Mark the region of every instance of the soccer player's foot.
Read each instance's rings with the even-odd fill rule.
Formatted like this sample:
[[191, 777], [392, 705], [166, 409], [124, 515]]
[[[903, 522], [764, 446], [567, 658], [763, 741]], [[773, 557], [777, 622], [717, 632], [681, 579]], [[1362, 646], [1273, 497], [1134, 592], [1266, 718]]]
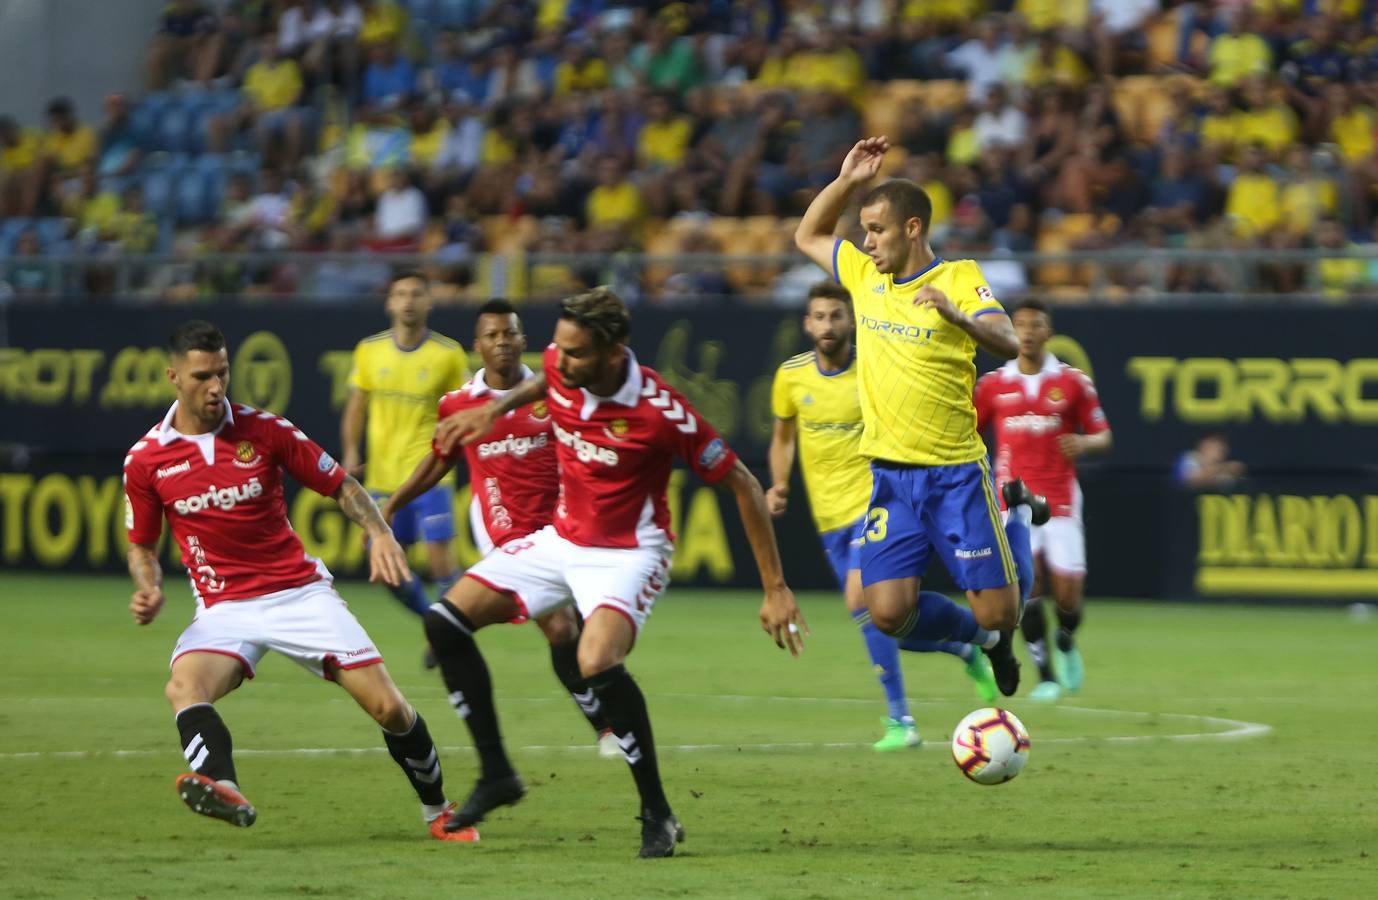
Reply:
[[475, 825], [483, 820], [488, 813], [502, 806], [515, 804], [523, 798], [527, 789], [518, 775], [513, 775], [491, 779], [480, 779], [464, 805], [448, 817], [443, 827], [446, 832], [457, 832]]
[[994, 647], [982, 649], [990, 662], [995, 682], [1001, 694], [1012, 697], [1017, 691], [1020, 679], [1020, 663], [1013, 653], [1012, 632], [1002, 632], [1000, 639]]
[[638, 858], [661, 858], [673, 856], [677, 844], [685, 841], [685, 832], [682, 825], [673, 813], [654, 814], [644, 809], [640, 817], [642, 842]]
[[1055, 681], [1046, 680], [1040, 682], [1030, 693], [1031, 701], [1048, 703], [1058, 701], [1062, 696], [1063, 690], [1061, 685]]
[[1075, 694], [1080, 691], [1084, 681], [1084, 671], [1082, 659], [1078, 649], [1074, 645], [1070, 650], [1064, 651], [1055, 645], [1053, 649], [1054, 665], [1058, 673], [1061, 684], [1066, 688], [1067, 692]]
[[889, 752], [922, 746], [922, 738], [912, 718], [906, 717], [901, 720], [887, 718], [883, 720], [886, 729], [883, 737], [873, 744], [873, 749], [879, 752]]
[[1032, 524], [1037, 525], [1043, 525], [1050, 519], [1050, 509], [1046, 499], [1041, 495], [1035, 494], [1030, 491], [1021, 479], [1015, 479], [1002, 486], [1002, 495], [1007, 509], [1012, 509], [1021, 504], [1027, 504], [1031, 510]]
[[446, 810], [428, 823], [428, 830], [433, 838], [441, 841], [462, 842], [478, 842], [480, 839], [478, 831], [472, 827], [465, 828], [452, 832], [444, 829], [449, 816], [455, 812], [455, 807], [452, 803]]
[[979, 696], [984, 701], [988, 703], [992, 702], [996, 699], [998, 690], [991, 665], [985, 654], [976, 647], [972, 647], [971, 655], [965, 662], [964, 668], [967, 675], [974, 683]]
[[191, 810], [199, 814], [218, 819], [239, 827], [248, 827], [256, 821], [256, 810], [236, 789], [196, 773], [186, 773], [176, 778], [176, 789], [180, 798]]
[[598, 744], [598, 753], [600, 757], [607, 759], [619, 759], [624, 757], [616, 736], [611, 729], [605, 729], [599, 733]]

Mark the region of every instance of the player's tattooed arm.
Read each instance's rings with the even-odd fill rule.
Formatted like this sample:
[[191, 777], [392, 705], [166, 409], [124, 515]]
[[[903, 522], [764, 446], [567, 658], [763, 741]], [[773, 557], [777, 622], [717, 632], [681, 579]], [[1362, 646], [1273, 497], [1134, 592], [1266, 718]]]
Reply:
[[926, 285], [917, 292], [913, 302], [914, 306], [932, 308], [946, 321], [966, 332], [982, 349], [1000, 358], [1013, 359], [1018, 355], [1019, 345], [1009, 316], [997, 310], [975, 316], [970, 315], [958, 308], [943, 291], [931, 285]]
[[777, 542], [759, 481], [739, 459], [720, 483], [733, 491], [736, 498], [740, 516], [761, 577], [764, 595], [759, 617], [762, 629], [782, 648], [789, 649], [796, 657], [803, 646], [803, 635], [808, 633], [808, 627], [784, 578]]
[[138, 624], [145, 625], [151, 622], [157, 615], [164, 601], [161, 584], [162, 580], [162, 572], [155, 547], [136, 544], [130, 544], [127, 556], [128, 570], [136, 588], [131, 597], [130, 610]]
[[488, 432], [499, 416], [545, 397], [547, 384], [545, 376], [541, 374], [524, 381], [501, 398], [482, 406], [457, 412], [438, 423], [436, 433], [436, 442], [444, 452], [449, 453], [458, 445], [470, 443]]
[[410, 580], [411, 575], [404, 551], [397, 542], [373, 498], [354, 477], [347, 475], [333, 496], [345, 516], [362, 527], [367, 534], [370, 560], [370, 581], [375, 582], [381, 581], [394, 587]]

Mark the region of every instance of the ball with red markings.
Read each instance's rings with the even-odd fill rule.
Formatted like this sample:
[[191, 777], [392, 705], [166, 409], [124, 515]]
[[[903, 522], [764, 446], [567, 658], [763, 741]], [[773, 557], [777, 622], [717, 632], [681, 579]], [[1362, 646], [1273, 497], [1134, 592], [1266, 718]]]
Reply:
[[1030, 746], [1030, 737], [1022, 722], [1011, 712], [997, 708], [985, 708], [974, 711], [963, 718], [954, 731], [951, 744], [954, 760], [965, 776], [978, 783], [988, 785], [1001, 784], [1014, 778], [1027, 764]]

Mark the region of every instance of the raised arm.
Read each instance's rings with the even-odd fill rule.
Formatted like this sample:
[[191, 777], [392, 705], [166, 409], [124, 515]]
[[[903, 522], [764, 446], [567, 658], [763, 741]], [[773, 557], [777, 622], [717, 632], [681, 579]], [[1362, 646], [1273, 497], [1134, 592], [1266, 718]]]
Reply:
[[788, 649], [796, 657], [803, 648], [803, 635], [809, 632], [791, 591], [785, 583], [778, 547], [763, 493], [758, 481], [739, 459], [720, 483], [732, 490], [736, 498], [739, 513], [761, 577], [764, 597], [760, 612], [761, 626], [779, 647]]
[[348, 474], [357, 477], [362, 474], [363, 465], [360, 447], [363, 435], [368, 401], [368, 392], [354, 387], [350, 392], [341, 420], [341, 437], [342, 465]]
[[776, 418], [768, 451], [769, 468], [772, 483], [765, 496], [767, 508], [771, 516], [777, 518], [783, 515], [787, 508], [790, 485], [790, 478], [796, 451], [797, 428], [795, 419]]
[[130, 543], [127, 554], [128, 570], [135, 587], [131, 598], [130, 609], [138, 625], [146, 625], [153, 621], [165, 601], [162, 589], [162, 570], [157, 556], [156, 547]]
[[821, 191], [809, 205], [795, 232], [795, 244], [802, 252], [831, 275], [833, 274], [833, 253], [836, 240], [834, 232], [853, 189], [876, 175], [884, 155], [889, 148], [888, 140], [883, 136], [859, 140], [845, 157], [838, 177]]
[[345, 516], [362, 527], [367, 535], [370, 560], [370, 582], [380, 581], [394, 587], [409, 581], [412, 576], [404, 551], [397, 542], [373, 498], [353, 476], [346, 475], [342, 483], [332, 496]]
[[547, 383], [543, 373], [523, 382], [504, 396], [483, 406], [459, 411], [437, 423], [436, 442], [443, 451], [449, 453], [458, 445], [472, 443], [490, 430], [498, 417], [522, 406], [539, 400], [545, 396]]

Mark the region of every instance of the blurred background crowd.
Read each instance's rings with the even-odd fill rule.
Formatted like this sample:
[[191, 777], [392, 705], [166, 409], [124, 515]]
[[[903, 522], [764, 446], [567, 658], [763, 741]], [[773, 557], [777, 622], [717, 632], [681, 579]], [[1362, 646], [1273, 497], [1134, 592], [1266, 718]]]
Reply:
[[932, 240], [941, 256], [978, 258], [1002, 298], [1037, 291], [1062, 303], [1216, 295], [1306, 294], [1337, 303], [1378, 296], [1378, 160], [1378, 5], [1367, 0], [905, 0], [626, 2], [603, 0], [174, 0], [150, 27], [144, 92], [110, 94], [99, 111], [54, 97], [42, 123], [0, 118], [0, 292], [30, 298], [102, 293], [176, 303], [226, 295], [322, 303], [377, 293], [397, 260], [416, 255], [434, 275], [440, 302], [476, 302], [495, 292], [538, 300], [610, 280], [637, 302], [675, 304], [734, 294], [762, 303], [796, 304], [817, 271], [792, 254], [793, 223], [860, 135], [887, 134], [893, 145], [884, 172], [921, 182], [934, 201]]

